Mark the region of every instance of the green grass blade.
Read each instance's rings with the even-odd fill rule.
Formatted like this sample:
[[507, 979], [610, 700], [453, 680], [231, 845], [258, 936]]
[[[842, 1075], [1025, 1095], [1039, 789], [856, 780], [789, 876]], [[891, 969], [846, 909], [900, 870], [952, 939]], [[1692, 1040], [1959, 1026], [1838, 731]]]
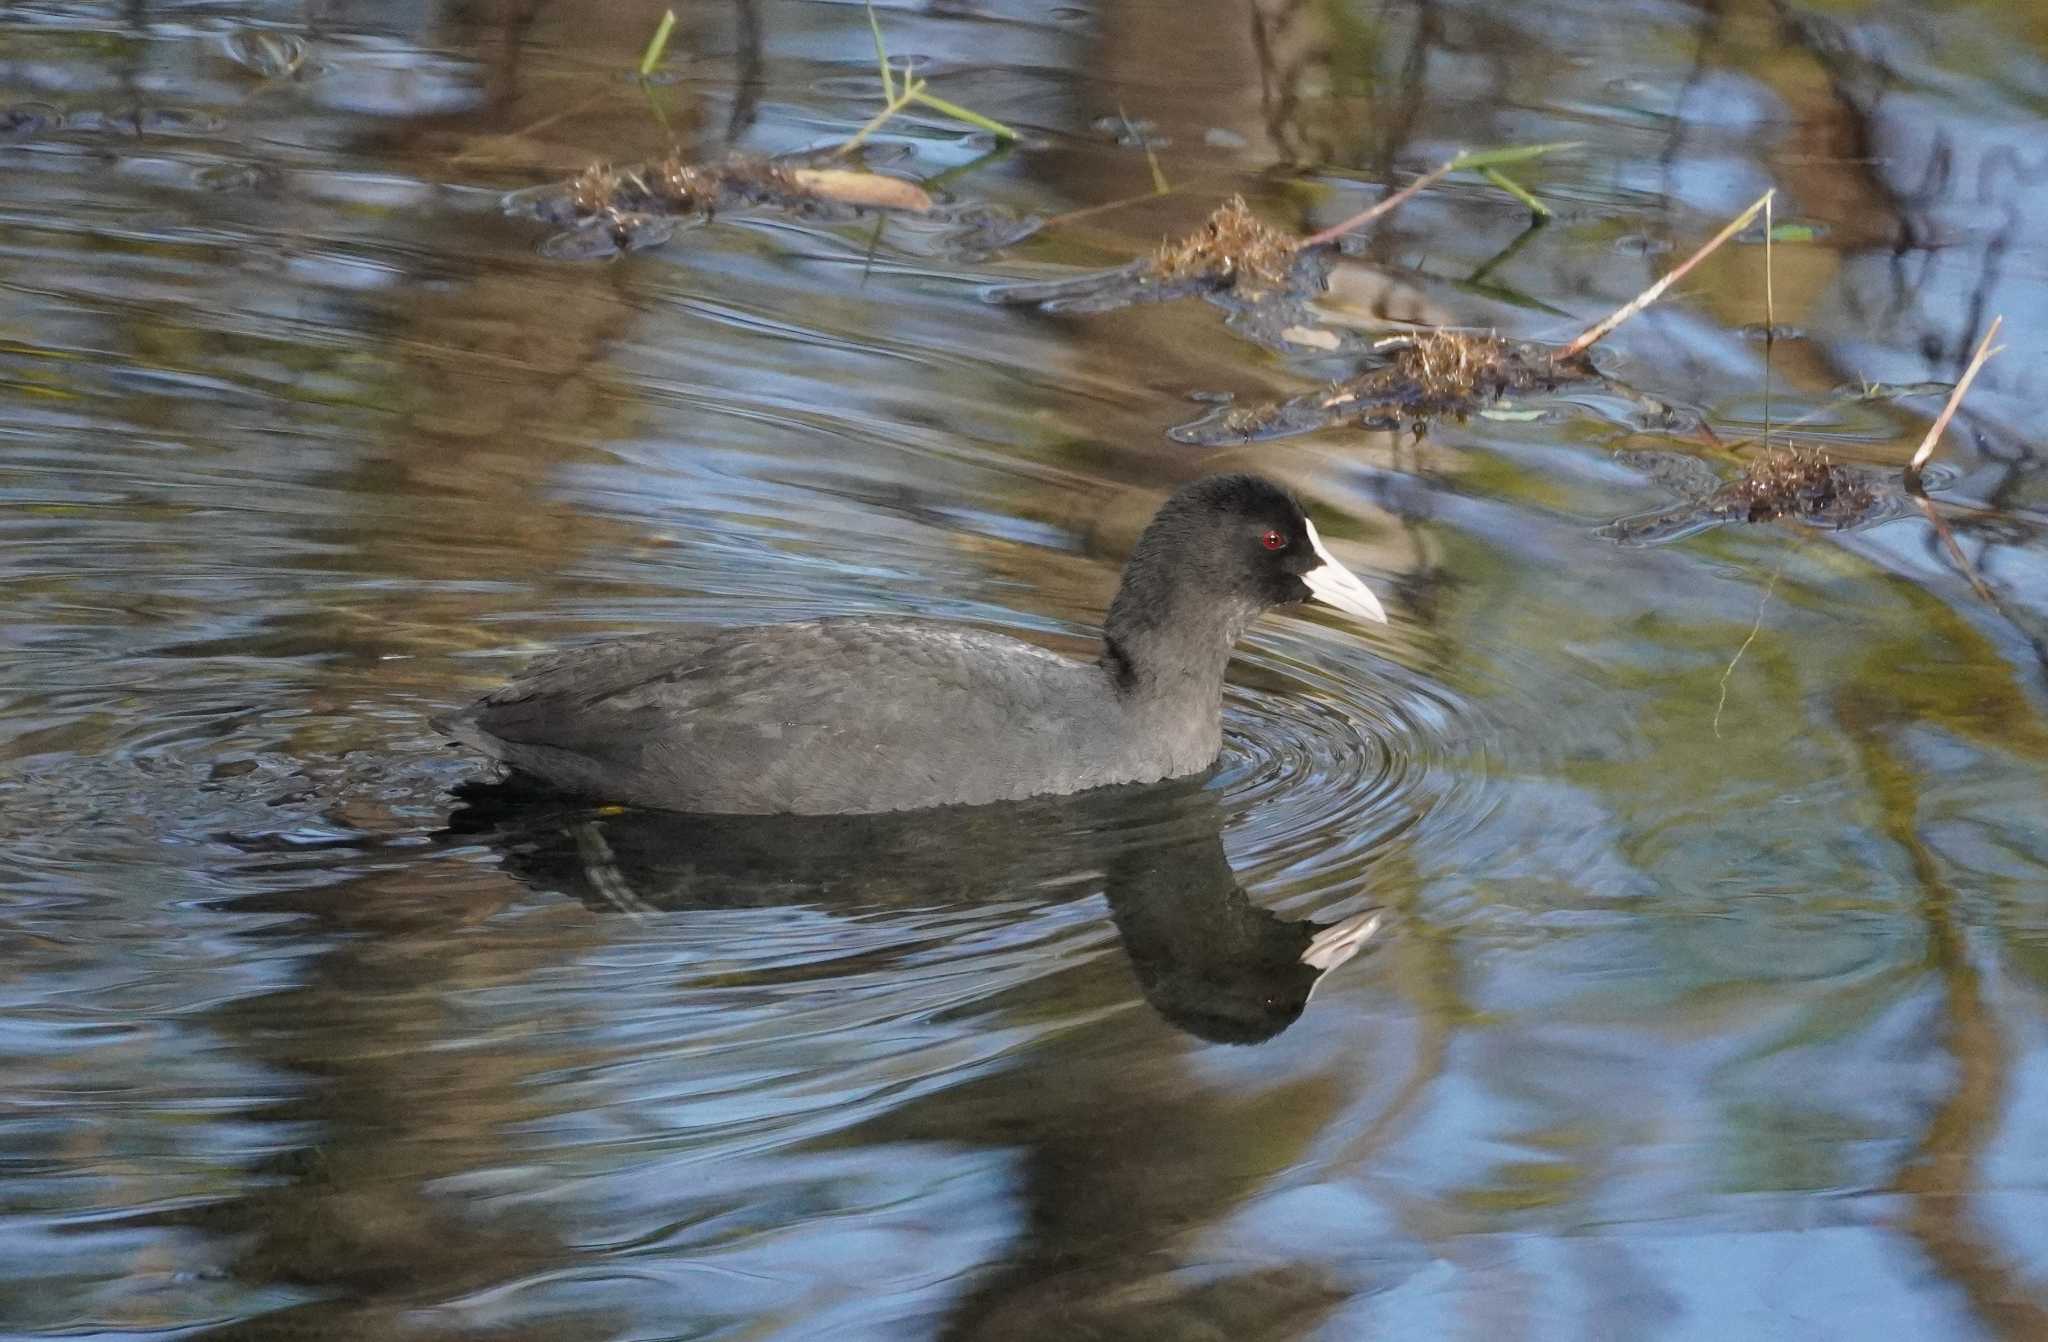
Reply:
[[924, 91], [921, 86], [916, 92], [910, 95], [911, 100], [921, 103], [942, 114], [991, 133], [1001, 138], [1014, 141], [1022, 139], [1017, 131], [999, 122]]
[[645, 50], [639, 66], [639, 75], [643, 80], [651, 76], [663, 58], [677, 20], [673, 9], [669, 9], [665, 13]]
[[1491, 183], [1514, 197], [1530, 210], [1533, 216], [1539, 220], [1546, 221], [1554, 216], [1546, 204], [1506, 175], [1491, 167], [1480, 169], [1481, 175]]
[[894, 104], [898, 97], [884, 41], [872, 3], [865, 3], [864, 7], [873, 38], [877, 61], [886, 101]]
[[1454, 170], [1468, 171], [1519, 163], [1557, 152], [1582, 147], [1584, 142], [1553, 142], [1542, 144], [1461, 152], [1453, 161]]
[[1171, 189], [1155, 152], [1148, 139], [1134, 127], [1120, 102], [1118, 106], [1118, 116], [1126, 134], [1137, 140], [1146, 157], [1156, 194], [1163, 195], [1171, 194]]
[[667, 139], [672, 145], [677, 142], [673, 129], [663, 109], [655, 86], [643, 80], [640, 85], [648, 103], [651, 113]]
[[834, 151], [835, 155], [847, 156], [902, 110], [918, 85], [912, 84], [906, 88], [904, 95], [892, 100], [854, 134]]

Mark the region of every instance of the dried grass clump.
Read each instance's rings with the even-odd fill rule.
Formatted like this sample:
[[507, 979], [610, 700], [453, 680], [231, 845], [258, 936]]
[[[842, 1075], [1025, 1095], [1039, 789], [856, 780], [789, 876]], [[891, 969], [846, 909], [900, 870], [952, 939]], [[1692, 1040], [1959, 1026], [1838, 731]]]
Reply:
[[571, 180], [568, 186], [568, 203], [575, 214], [588, 216], [605, 213], [614, 209], [628, 182], [635, 180], [632, 174], [614, 170], [609, 164], [592, 164]]
[[712, 164], [690, 163], [673, 157], [635, 169], [617, 169], [605, 164], [594, 164], [570, 182], [568, 189], [570, 207], [582, 217], [649, 211], [678, 215], [712, 213], [719, 210], [761, 205], [794, 209], [822, 203], [923, 212], [933, 207], [929, 196], [914, 183], [870, 173], [836, 169], [808, 169], [760, 159], [735, 158]]
[[1398, 376], [1413, 384], [1421, 396], [1432, 399], [1474, 401], [1531, 385], [1538, 373], [1507, 341], [1494, 334], [1479, 335], [1447, 330], [1431, 330], [1396, 351], [1393, 366]]
[[671, 157], [650, 166], [649, 181], [664, 203], [678, 212], [711, 211], [732, 197], [758, 199], [796, 194], [796, 188], [784, 169], [760, 161], [737, 159], [714, 165], [690, 164]]
[[1493, 334], [1432, 330], [1377, 346], [1382, 361], [1325, 391], [1262, 406], [1234, 407], [1170, 431], [1175, 440], [1207, 447], [1294, 436], [1345, 423], [1372, 429], [1421, 428], [1434, 418], [1464, 418], [1515, 392], [1549, 392], [1577, 382], [1599, 380], [1599, 374], [1582, 359], [1558, 359], [1547, 346], [1512, 342]]
[[1242, 288], [1277, 289], [1289, 285], [1297, 250], [1295, 239], [1267, 224], [1251, 211], [1242, 196], [1235, 196], [1216, 209], [1202, 227], [1185, 238], [1163, 244], [1151, 259], [1155, 277], [1164, 282], [1198, 281]]
[[1376, 410], [1396, 410], [1413, 417], [1444, 415], [1461, 416], [1515, 391], [1548, 390], [1590, 375], [1590, 371], [1552, 361], [1544, 352], [1510, 342], [1496, 335], [1432, 329], [1393, 348], [1390, 362], [1337, 387], [1322, 403], [1333, 410], [1356, 405], [1369, 416]]
[[1835, 463], [1821, 449], [1797, 447], [1773, 451], [1753, 464], [1742, 477], [1721, 488], [1712, 501], [1716, 511], [1755, 523], [1787, 517], [1831, 523], [1866, 516], [1879, 506], [1879, 497], [1862, 477]]

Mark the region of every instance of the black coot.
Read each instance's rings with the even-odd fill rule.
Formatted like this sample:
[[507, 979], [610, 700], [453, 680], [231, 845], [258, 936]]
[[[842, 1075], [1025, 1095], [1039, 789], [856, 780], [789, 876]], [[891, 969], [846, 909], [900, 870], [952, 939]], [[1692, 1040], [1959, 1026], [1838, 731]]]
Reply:
[[1178, 490], [1152, 519], [1134, 548], [1107, 617], [1101, 657], [1084, 664], [1010, 637], [944, 623], [853, 617], [628, 639], [562, 653], [442, 724], [456, 738], [555, 789], [600, 800], [708, 813], [862, 813], [999, 801], [1188, 775], [1207, 769], [1220, 753], [1223, 674], [1234, 644], [1263, 609], [1316, 597], [1360, 618], [1386, 620], [1371, 591], [1327, 552], [1305, 512], [1285, 489], [1255, 476], [1229, 475], [1203, 479]]

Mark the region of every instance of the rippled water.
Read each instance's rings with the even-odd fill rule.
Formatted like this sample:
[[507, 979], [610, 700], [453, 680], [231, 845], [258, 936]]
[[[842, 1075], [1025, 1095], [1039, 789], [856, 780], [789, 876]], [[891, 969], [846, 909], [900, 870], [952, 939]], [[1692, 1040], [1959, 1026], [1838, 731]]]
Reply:
[[[10, 1336], [386, 1338], [2048, 1337], [2048, 543], [2048, 486], [2032, 430], [2048, 338], [2039, 124], [2048, 90], [2048, 26], [2028, 6], [1528, 3], [963, 5], [881, 11], [891, 46], [941, 93], [1028, 131], [1013, 150], [921, 113], [883, 130], [873, 161], [940, 192], [933, 219], [736, 214], [612, 261], [562, 260], [505, 195], [669, 147], [650, 97], [689, 155], [790, 153], [832, 143], [871, 117], [881, 90], [859, 7], [744, 0], [687, 9], [652, 93], [629, 79], [658, 5], [14, 5], [0, 32], [0, 1327]], [[959, 815], [803, 824], [564, 810], [494, 791], [426, 723], [546, 648], [615, 632], [867, 610], [971, 621], [1084, 651], [1136, 529], [1177, 481], [1248, 466], [1288, 481], [1394, 613], [1384, 632], [1302, 611], [1268, 618], [1233, 665], [1224, 762], [1206, 781]], [[1263, 405], [1351, 373], [1352, 338], [1418, 319], [1557, 341], [1618, 304], [1770, 184], [1783, 191], [1767, 375], [1764, 248], [1739, 242], [1601, 350], [1609, 377], [1414, 436], [1347, 428], [1209, 452], [1167, 437], [1223, 399]], [[1124, 264], [1240, 190], [1269, 222], [1306, 234], [1467, 145], [1571, 140], [1581, 148], [1517, 170], [1558, 212], [1546, 229], [1478, 178], [1455, 178], [1407, 205], [1342, 259], [1313, 317], [1348, 332], [1333, 354], [1194, 300], [1083, 314], [994, 304], [989, 292]], [[1735, 468], [1686, 425], [1730, 443], [1807, 414], [1798, 439], [1893, 478], [1943, 394], [1836, 405], [1844, 387], [1951, 382], [1994, 313], [2006, 342], [1945, 441], [1933, 498], [1981, 593], [1915, 504], [1847, 532], [1739, 523], [1623, 546], [1608, 524], [1678, 509]], [[1318, 929], [1383, 910], [1377, 938], [1325, 975], [1299, 963]], [[1067, 218], [1152, 188], [1151, 153], [1175, 194]]]

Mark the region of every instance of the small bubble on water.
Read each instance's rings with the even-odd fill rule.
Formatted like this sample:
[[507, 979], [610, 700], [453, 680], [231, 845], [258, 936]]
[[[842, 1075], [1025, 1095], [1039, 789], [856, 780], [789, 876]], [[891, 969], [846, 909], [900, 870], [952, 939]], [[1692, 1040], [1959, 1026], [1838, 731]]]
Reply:
[[243, 163], [220, 163], [199, 168], [192, 175], [193, 184], [204, 189], [221, 192], [253, 191], [266, 184], [274, 174], [260, 165]]
[[1613, 249], [1620, 254], [1642, 256], [1661, 254], [1672, 250], [1672, 243], [1667, 239], [1657, 238], [1641, 233], [1623, 234], [1614, 240]]
[[294, 34], [258, 29], [241, 29], [229, 35], [225, 43], [227, 55], [234, 62], [266, 79], [284, 79], [295, 75], [304, 64], [308, 53], [307, 42]]
[[1165, 147], [1171, 141], [1157, 134], [1157, 123], [1147, 118], [1128, 118], [1115, 114], [1099, 117], [1091, 123], [1091, 130], [1125, 147]]

